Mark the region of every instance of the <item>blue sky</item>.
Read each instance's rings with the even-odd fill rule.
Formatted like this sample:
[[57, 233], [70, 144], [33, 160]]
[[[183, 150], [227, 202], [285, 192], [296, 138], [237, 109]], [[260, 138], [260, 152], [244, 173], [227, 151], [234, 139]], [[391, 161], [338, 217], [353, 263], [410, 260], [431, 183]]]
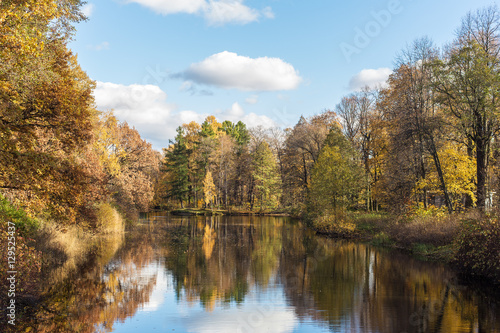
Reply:
[[97, 84], [95, 93], [97, 107], [103, 111], [113, 109], [117, 118], [135, 127], [157, 149], [168, 146], [168, 140], [175, 136], [175, 128], [190, 121], [202, 122], [207, 115], [215, 115], [219, 120], [244, 121], [249, 126], [292, 127], [301, 115], [309, 116], [334, 107], [342, 97], [365, 84], [382, 83], [391, 72], [397, 53], [416, 38], [428, 35], [439, 47], [452, 41], [462, 18], [468, 11], [491, 5], [494, 1], [367, 0], [342, 1], [312, 0], [106, 0], [90, 1], [83, 7], [90, 20], [77, 25], [75, 40], [70, 44], [82, 67]]

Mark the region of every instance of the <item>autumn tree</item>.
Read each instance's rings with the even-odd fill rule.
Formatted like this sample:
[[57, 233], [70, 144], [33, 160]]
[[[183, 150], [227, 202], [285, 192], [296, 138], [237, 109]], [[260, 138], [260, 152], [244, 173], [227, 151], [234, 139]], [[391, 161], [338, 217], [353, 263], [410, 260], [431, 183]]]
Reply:
[[35, 214], [46, 208], [54, 218], [74, 222], [78, 216], [91, 211], [93, 203], [103, 195], [102, 170], [91, 165], [97, 158], [89, 143], [95, 139], [93, 131], [98, 114], [93, 108], [94, 101], [92, 95], [93, 83], [78, 65], [76, 58], [66, 46], [73, 31], [73, 24], [85, 18], [79, 11], [81, 1], [5, 1], [0, 4], [0, 117], [0, 188], [14, 200]]
[[307, 119], [302, 116], [293, 129], [287, 131], [287, 136], [282, 156], [283, 176], [283, 185], [286, 189], [283, 200], [285, 205], [291, 207], [299, 207], [304, 204], [307, 196], [308, 186], [310, 182], [311, 172], [314, 164], [317, 160], [325, 139], [332, 125], [336, 124], [336, 114], [331, 111], [326, 111], [318, 115], [314, 116]]
[[[433, 73], [432, 70], [432, 63], [437, 57], [437, 50], [430, 39], [426, 38], [422, 38], [414, 41], [413, 45], [404, 51], [400, 59], [400, 65], [407, 67], [407, 83], [403, 93], [406, 97], [410, 118], [413, 123], [411, 126], [406, 126], [412, 133], [421, 147], [420, 152], [425, 149], [432, 157], [441, 188], [449, 214], [453, 212], [453, 209], [448, 190], [448, 185], [445, 180], [444, 172], [438, 151], [440, 143], [443, 135], [440, 135], [445, 124], [441, 110], [435, 103], [434, 92], [432, 88]], [[424, 190], [424, 207], [427, 202], [427, 194]], [[423, 178], [425, 179], [425, 170], [422, 169]], [[423, 161], [419, 162], [423, 165]]]
[[344, 209], [350, 204], [354, 203], [361, 189], [363, 172], [361, 167], [355, 150], [348, 138], [346, 138], [338, 127], [333, 127], [325, 140], [325, 144], [320, 152], [317, 163], [313, 167], [310, 186], [309, 199], [309, 209], [313, 215], [321, 215], [327, 211], [335, 212]]
[[365, 171], [366, 183], [365, 196], [367, 211], [373, 206], [372, 189], [377, 177], [373, 174], [370, 166], [371, 160], [375, 155], [373, 148], [374, 131], [373, 125], [375, 118], [375, 102], [378, 94], [376, 90], [371, 89], [365, 86], [361, 91], [355, 92], [343, 97], [341, 101], [336, 107], [336, 111], [339, 118], [343, 133], [351, 142], [353, 146], [359, 151]]
[[453, 119], [451, 123], [463, 139], [463, 143], [468, 146], [470, 154], [475, 153], [476, 164], [477, 198], [477, 206], [484, 209], [487, 193], [487, 173], [491, 141], [500, 128], [500, 124], [498, 95], [500, 84], [499, 76], [500, 24], [499, 12], [497, 6], [492, 6], [467, 15], [462, 21], [462, 25], [457, 38], [447, 51], [444, 58], [435, 62], [434, 87], [438, 94], [439, 102]]
[[96, 140], [93, 141], [93, 146], [99, 158], [100, 163], [104, 168], [109, 177], [114, 177], [120, 173], [120, 158], [124, 153], [120, 143], [119, 123], [118, 119], [114, 116], [112, 111], [102, 112], [99, 118], [99, 120], [95, 129]]
[[235, 177], [234, 166], [234, 159], [236, 156], [235, 151], [235, 140], [225, 133], [221, 133], [216, 140], [216, 148], [212, 154], [213, 168], [216, 173], [216, 181], [219, 194], [219, 202], [222, 202], [226, 209], [228, 205], [229, 193], [229, 187], [232, 182], [231, 179]]
[[213, 204], [215, 200], [216, 194], [216, 189], [213, 180], [211, 172], [208, 170], [205, 177], [203, 181], [203, 189], [205, 206], [208, 207], [209, 205], [212, 209], [213, 208]]
[[[417, 201], [421, 201], [426, 208], [430, 190], [427, 186], [427, 179], [434, 169], [437, 173], [437, 178], [449, 212], [453, 211], [448, 189], [438, 151], [444, 140], [442, 128], [445, 124], [441, 110], [436, 104], [432, 87], [432, 63], [437, 57], [437, 51], [428, 37], [417, 40], [410, 46], [403, 50], [398, 59], [398, 67], [390, 77], [388, 81], [388, 86], [383, 95], [384, 100], [379, 103], [388, 122], [391, 147], [391, 156], [401, 155], [398, 158], [387, 158], [388, 169], [392, 169], [392, 180], [386, 177], [387, 186], [400, 188], [399, 196], [404, 202], [409, 200], [413, 192], [419, 192], [416, 196]], [[406, 171], [402, 173], [400, 158], [404, 158]], [[433, 166], [428, 161], [429, 155], [433, 161]]]
[[210, 117], [209, 115], [201, 125], [201, 136], [206, 137], [216, 138], [220, 133], [222, 128], [222, 124], [218, 122], [215, 116], [211, 115]]
[[358, 105], [358, 99], [355, 93], [342, 98], [340, 103], [336, 106], [335, 110], [338, 115], [341, 119], [342, 123], [342, 128], [345, 135], [350, 141], [354, 143], [357, 139], [359, 131], [360, 123], [360, 111]]
[[[281, 193], [281, 180], [275, 159], [271, 150], [266, 142], [264, 141], [259, 143], [253, 155], [252, 168], [252, 175], [254, 183], [254, 197], [260, 207], [261, 212], [265, 208], [273, 208], [278, 205]], [[254, 201], [252, 201], [252, 209]]]
[[110, 180], [110, 184], [111, 192], [115, 201], [129, 217], [137, 217], [139, 212], [148, 212], [153, 199], [155, 183], [158, 176], [160, 161], [159, 153], [152, 149], [151, 144], [142, 139], [139, 133], [134, 128], [130, 128], [127, 123], [121, 123], [118, 128], [119, 136], [119, 144], [118, 148], [121, 152], [119, 159], [120, 173]]

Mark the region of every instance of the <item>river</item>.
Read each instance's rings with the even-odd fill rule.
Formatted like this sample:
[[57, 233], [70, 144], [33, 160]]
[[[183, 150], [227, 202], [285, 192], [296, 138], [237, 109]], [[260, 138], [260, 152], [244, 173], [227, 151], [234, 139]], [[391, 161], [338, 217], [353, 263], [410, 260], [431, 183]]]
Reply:
[[461, 285], [454, 272], [442, 264], [419, 261], [399, 252], [375, 248], [366, 244], [328, 239], [314, 234], [299, 222], [283, 217], [176, 217], [163, 213], [144, 215], [137, 225], [123, 235], [103, 238], [89, 257], [69, 271], [52, 270], [46, 274], [45, 299], [42, 309], [31, 318], [38, 332], [229, 332], [233, 333], [268, 332], [278, 333], [298, 332], [500, 332], [500, 304], [492, 292]]

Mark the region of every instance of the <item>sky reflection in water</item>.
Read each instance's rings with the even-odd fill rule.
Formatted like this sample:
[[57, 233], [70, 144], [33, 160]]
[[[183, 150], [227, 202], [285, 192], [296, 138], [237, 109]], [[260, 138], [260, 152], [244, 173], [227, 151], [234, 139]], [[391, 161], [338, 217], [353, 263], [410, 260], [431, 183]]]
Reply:
[[[400, 253], [381, 250], [362, 244], [326, 239], [315, 235], [300, 224], [285, 218], [263, 217], [164, 217], [151, 215], [113, 246], [105, 242], [96, 251], [96, 258], [86, 265], [86, 270], [53, 285], [54, 300], [65, 298], [68, 303], [63, 310], [69, 312], [55, 327], [72, 327], [79, 332], [242, 332], [425, 332], [500, 332], [500, 312], [497, 303], [489, 297], [459, 285], [454, 274], [441, 264], [420, 262]], [[38, 332], [50, 331], [48, 323], [41, 322]], [[54, 332], [54, 318], [49, 318]], [[86, 289], [80, 285], [93, 286]]]

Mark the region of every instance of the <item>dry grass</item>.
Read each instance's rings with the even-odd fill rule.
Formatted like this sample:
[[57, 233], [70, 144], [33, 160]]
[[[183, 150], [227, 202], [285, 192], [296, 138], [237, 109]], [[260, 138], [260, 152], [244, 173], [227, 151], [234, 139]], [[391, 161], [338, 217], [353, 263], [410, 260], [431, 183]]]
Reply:
[[103, 234], [115, 233], [119, 233], [123, 232], [124, 228], [124, 222], [121, 216], [115, 208], [110, 205], [106, 203], [102, 203], [99, 207], [97, 214], [97, 228], [99, 232]]
[[460, 223], [457, 215], [453, 215], [441, 218], [437, 218], [432, 216], [421, 216], [408, 220], [397, 221], [388, 227], [386, 232], [398, 243], [405, 247], [410, 247], [414, 244], [419, 243], [432, 245], [437, 247], [447, 245], [453, 242], [460, 230]]
[[316, 218], [312, 221], [312, 227], [319, 233], [328, 235], [336, 237], [352, 237], [356, 229], [356, 225], [348, 220], [344, 214], [340, 212], [328, 212], [323, 215]]
[[83, 261], [93, 246], [94, 240], [94, 236], [77, 226], [66, 226], [62, 227], [52, 223], [44, 222], [41, 227], [37, 242], [37, 247], [42, 251], [44, 264], [58, 268], [50, 271], [49, 281], [59, 281], [67, 276], [69, 272], [77, 268], [79, 263]]
[[51, 269], [48, 277], [48, 281], [60, 281], [66, 277], [88, 258], [90, 252], [100, 248], [108, 249], [110, 253], [115, 253], [117, 249], [108, 245], [102, 246], [110, 236], [114, 240], [110, 243], [116, 244], [115, 238], [123, 236], [124, 225], [123, 220], [117, 210], [108, 204], [101, 204], [97, 213], [97, 236], [84, 229], [76, 225], [66, 226], [61, 226], [51, 222], [44, 222], [40, 230], [37, 242], [37, 246], [43, 253], [44, 264], [57, 268]]

